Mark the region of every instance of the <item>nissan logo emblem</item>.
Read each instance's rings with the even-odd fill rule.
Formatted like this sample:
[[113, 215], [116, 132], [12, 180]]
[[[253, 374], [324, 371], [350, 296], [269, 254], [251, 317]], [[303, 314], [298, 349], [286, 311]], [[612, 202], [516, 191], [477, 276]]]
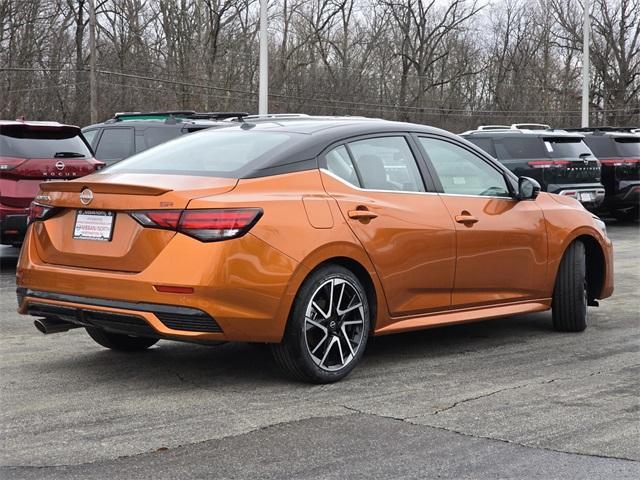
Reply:
[[86, 188], [81, 191], [80, 196], [80, 200], [83, 205], [88, 205], [93, 199], [94, 198], [93, 193], [90, 189]]
[[55, 167], [59, 170], [63, 170], [65, 167], [65, 163], [61, 161], [59, 161], [55, 163]]

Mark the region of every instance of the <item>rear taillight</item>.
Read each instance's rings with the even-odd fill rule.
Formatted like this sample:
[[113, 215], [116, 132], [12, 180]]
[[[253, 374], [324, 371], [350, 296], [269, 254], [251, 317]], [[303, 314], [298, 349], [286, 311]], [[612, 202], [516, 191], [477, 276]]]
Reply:
[[55, 207], [48, 206], [40, 204], [32, 201], [29, 207], [28, 218], [28, 224], [37, 221], [41, 221], [46, 219], [50, 217], [55, 211]]
[[210, 242], [230, 239], [240, 237], [247, 233], [260, 218], [264, 212], [259, 208], [240, 208], [234, 209], [178, 210], [131, 211], [129, 214], [144, 227], [168, 229], [177, 231], [193, 237], [204, 242]]
[[635, 165], [640, 164], [640, 158], [606, 158], [604, 159], [600, 159], [600, 163], [603, 165], [616, 166], [631, 165]]
[[565, 160], [535, 160], [527, 162], [530, 167], [535, 168], [550, 168], [566, 166], [572, 162]]
[[23, 158], [9, 157], [0, 157], [0, 171], [4, 171], [11, 170], [17, 167], [23, 163], [27, 161], [27, 160]]

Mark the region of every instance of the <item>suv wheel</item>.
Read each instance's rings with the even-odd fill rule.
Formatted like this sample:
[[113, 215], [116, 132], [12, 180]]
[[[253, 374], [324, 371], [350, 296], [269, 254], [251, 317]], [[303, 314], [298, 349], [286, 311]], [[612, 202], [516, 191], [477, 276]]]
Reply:
[[328, 383], [337, 381], [345, 377], [360, 360], [365, 349], [370, 328], [370, 310], [366, 293], [359, 279], [350, 271], [340, 266], [332, 265], [320, 269], [313, 273], [304, 283], [297, 294], [282, 343], [271, 346], [272, 353], [277, 364], [290, 376], [299, 380], [316, 383]]
[[97, 328], [87, 327], [85, 328], [90, 337], [97, 343], [102, 346], [113, 350], [133, 352], [134, 351], [142, 351], [154, 345], [159, 339], [144, 337], [131, 336], [123, 334], [119, 334], [108, 332]]
[[588, 296], [586, 272], [586, 260], [584, 243], [575, 240], [568, 248], [563, 257], [557, 274], [552, 303], [552, 314], [554, 330], [568, 332], [581, 332], [587, 327], [587, 310]]

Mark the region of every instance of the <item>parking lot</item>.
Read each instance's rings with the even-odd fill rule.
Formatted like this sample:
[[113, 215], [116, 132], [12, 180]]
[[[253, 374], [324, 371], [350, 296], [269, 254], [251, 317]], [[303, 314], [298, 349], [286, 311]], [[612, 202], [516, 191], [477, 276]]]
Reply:
[[141, 354], [122, 354], [99, 348], [81, 329], [45, 337], [36, 331], [29, 319], [15, 314], [15, 249], [2, 248], [1, 308], [3, 323], [0, 430], [1, 478], [368, 478], [640, 478], [640, 306], [639, 225], [609, 223], [609, 233], [615, 244], [616, 293], [599, 307], [590, 309], [590, 327], [582, 334], [554, 334], [549, 312], [379, 338], [372, 341], [360, 366], [341, 383], [319, 386], [292, 383], [279, 375], [264, 347], [246, 344], [229, 344], [213, 347], [164, 342]]

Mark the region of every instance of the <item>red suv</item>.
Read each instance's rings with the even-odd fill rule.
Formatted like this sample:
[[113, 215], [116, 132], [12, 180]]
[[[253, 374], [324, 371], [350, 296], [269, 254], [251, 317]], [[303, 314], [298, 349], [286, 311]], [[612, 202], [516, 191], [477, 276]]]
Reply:
[[26, 229], [29, 206], [38, 192], [40, 183], [49, 180], [65, 180], [83, 176], [103, 167], [104, 163], [94, 159], [92, 151], [82, 135], [79, 127], [52, 122], [26, 121], [19, 120], [11, 121], [0, 120], [0, 244], [21, 245]]

